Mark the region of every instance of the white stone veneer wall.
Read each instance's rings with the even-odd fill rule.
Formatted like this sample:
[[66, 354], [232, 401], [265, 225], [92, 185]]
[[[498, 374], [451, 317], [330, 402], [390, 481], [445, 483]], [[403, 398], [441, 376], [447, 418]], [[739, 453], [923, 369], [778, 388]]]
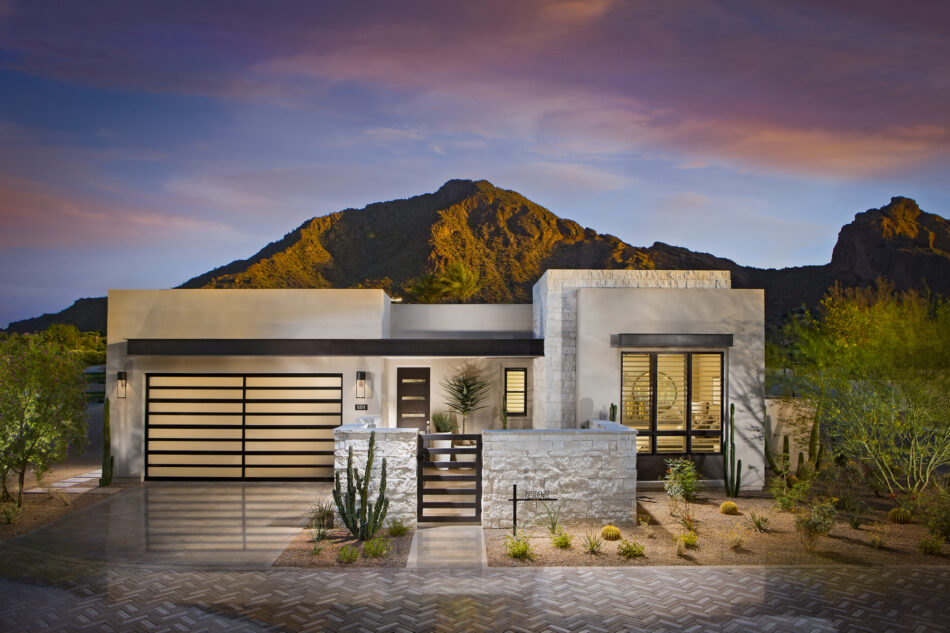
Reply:
[[[370, 502], [375, 504], [381, 472], [382, 458], [387, 458], [387, 495], [390, 499], [386, 523], [393, 519], [398, 519], [411, 526], [416, 525], [417, 471], [416, 455], [418, 431], [414, 429], [392, 428], [369, 429], [359, 424], [340, 426], [334, 432], [335, 471], [340, 473], [342, 487], [346, 489], [346, 471], [349, 447], [353, 446], [354, 464], [362, 475], [366, 462], [371, 431], [376, 430], [374, 462], [372, 475], [373, 482], [370, 487]], [[337, 519], [338, 526], [342, 527], [342, 523]]]
[[730, 271], [662, 270], [565, 270], [553, 269], [545, 272], [533, 288], [534, 317], [533, 322], [534, 336], [544, 339], [545, 356], [534, 360], [533, 428], [575, 428], [579, 422], [576, 418], [576, 357], [577, 311], [576, 292], [578, 288], [706, 288], [727, 289], [731, 287]]
[[[615, 423], [592, 421], [592, 429], [483, 431], [482, 526], [492, 528], [510, 528], [512, 524], [511, 486], [518, 484], [520, 498], [528, 490], [544, 489], [548, 496], [557, 498], [562, 509], [561, 520], [567, 523], [581, 523], [591, 519], [599, 526], [605, 522], [624, 525], [634, 524], [636, 500], [636, 432]], [[542, 504], [535, 502], [519, 502], [519, 522], [536, 521], [543, 512]]]

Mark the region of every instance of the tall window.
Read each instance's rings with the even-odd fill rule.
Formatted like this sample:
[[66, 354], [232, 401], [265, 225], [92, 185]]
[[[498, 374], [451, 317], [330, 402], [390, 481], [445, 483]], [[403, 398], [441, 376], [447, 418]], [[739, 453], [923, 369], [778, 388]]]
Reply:
[[698, 352], [692, 353], [631, 352], [622, 354], [621, 423], [638, 430], [638, 453], [657, 454], [720, 453], [723, 412], [723, 353]]
[[508, 416], [525, 416], [527, 412], [527, 368], [505, 368], [505, 405]]

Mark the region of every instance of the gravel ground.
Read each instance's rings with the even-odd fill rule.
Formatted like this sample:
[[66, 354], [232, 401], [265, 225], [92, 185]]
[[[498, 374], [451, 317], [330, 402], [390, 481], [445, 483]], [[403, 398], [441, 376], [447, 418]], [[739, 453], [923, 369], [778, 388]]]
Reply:
[[273, 566], [304, 567], [406, 567], [413, 534], [412, 530], [400, 537], [389, 537], [384, 529], [378, 535], [390, 540], [392, 549], [385, 557], [371, 558], [361, 555], [355, 562], [345, 565], [336, 561], [337, 552], [345, 545], [352, 545], [362, 550], [362, 544], [356, 540], [344, 529], [335, 529], [330, 531], [330, 537], [326, 540], [320, 553], [314, 556], [312, 552], [312, 535], [307, 529], [298, 534], [273, 564]]

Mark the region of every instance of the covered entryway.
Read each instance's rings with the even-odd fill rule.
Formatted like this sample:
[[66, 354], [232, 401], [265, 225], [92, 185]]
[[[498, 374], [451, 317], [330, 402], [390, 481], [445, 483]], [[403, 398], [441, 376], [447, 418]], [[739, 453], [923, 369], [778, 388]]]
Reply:
[[145, 478], [150, 480], [213, 479], [238, 480], [300, 480], [331, 481], [333, 476], [333, 429], [342, 424], [342, 375], [338, 373], [302, 374], [187, 374], [153, 373], [146, 376], [145, 448], [146, 462]]
[[[481, 508], [482, 436], [478, 434], [420, 434], [418, 438], [417, 505], [417, 522], [464, 523], [481, 521]], [[452, 460], [436, 461], [435, 456], [444, 456]], [[439, 442], [448, 446], [434, 447], [433, 442]]]

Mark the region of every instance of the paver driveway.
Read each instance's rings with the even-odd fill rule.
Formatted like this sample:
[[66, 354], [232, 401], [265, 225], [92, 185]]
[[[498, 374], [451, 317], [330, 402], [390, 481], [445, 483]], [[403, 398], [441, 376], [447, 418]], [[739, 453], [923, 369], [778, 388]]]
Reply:
[[229, 633], [269, 631], [655, 631], [797, 631], [927, 632], [948, 630], [950, 619], [950, 570], [944, 567], [902, 568], [815, 567], [811, 568], [697, 568], [418, 570], [227, 570], [85, 562], [52, 557], [10, 545], [0, 545], [0, 631], [225, 631]]

